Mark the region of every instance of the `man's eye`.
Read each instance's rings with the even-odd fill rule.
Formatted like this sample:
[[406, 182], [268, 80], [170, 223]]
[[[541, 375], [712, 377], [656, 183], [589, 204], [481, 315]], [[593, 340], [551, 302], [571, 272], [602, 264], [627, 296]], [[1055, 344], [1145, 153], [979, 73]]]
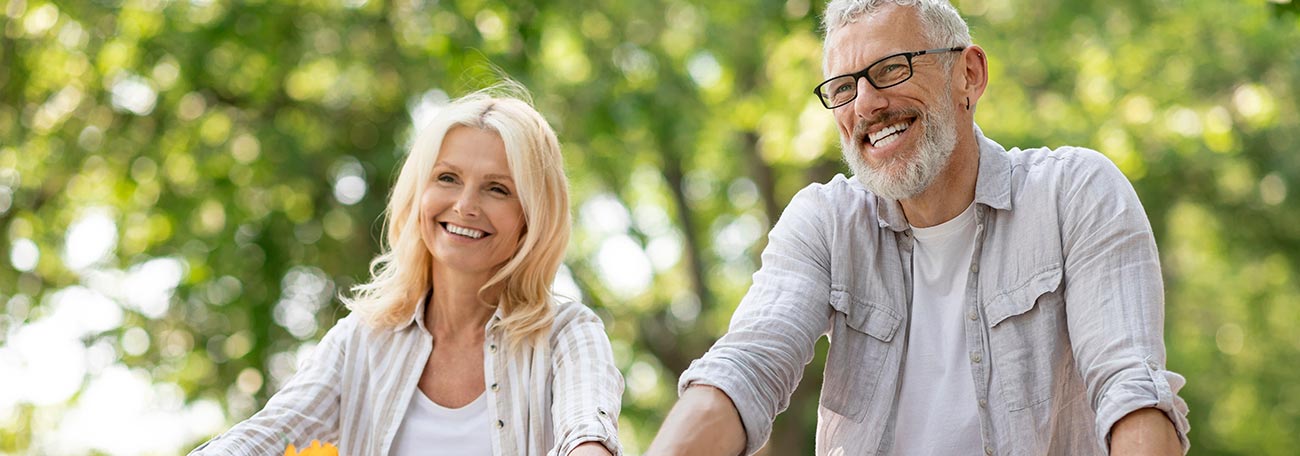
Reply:
[[897, 73], [903, 71], [906, 67], [905, 65], [897, 64], [889, 64], [891, 65], [886, 65], [882, 71], [887, 74]]

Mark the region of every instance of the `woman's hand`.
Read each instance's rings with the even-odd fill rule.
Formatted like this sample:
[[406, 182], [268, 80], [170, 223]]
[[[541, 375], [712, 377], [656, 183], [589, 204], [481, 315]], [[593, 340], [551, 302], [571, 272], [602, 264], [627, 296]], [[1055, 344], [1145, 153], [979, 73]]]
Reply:
[[612, 456], [612, 454], [601, 444], [597, 442], [586, 442], [581, 444], [572, 451], [570, 452], [568, 456]]

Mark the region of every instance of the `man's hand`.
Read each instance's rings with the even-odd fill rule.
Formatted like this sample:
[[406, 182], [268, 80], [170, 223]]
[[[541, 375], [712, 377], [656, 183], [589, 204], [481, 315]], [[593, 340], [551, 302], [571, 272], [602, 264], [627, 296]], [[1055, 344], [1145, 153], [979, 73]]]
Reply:
[[686, 390], [671, 411], [645, 455], [649, 456], [658, 455], [688, 456], [703, 455], [711, 456], [722, 455], [738, 455], [745, 450], [746, 436], [738, 411], [731, 399], [721, 390], [707, 385], [693, 385]]
[[612, 456], [605, 446], [597, 442], [586, 442], [578, 446], [571, 451], [568, 456]]
[[1144, 408], [1131, 413], [1120, 419], [1112, 428], [1110, 444], [1111, 454], [1116, 456], [1133, 455], [1165, 455], [1174, 456], [1183, 454], [1180, 442], [1174, 427], [1164, 412], [1154, 408]]

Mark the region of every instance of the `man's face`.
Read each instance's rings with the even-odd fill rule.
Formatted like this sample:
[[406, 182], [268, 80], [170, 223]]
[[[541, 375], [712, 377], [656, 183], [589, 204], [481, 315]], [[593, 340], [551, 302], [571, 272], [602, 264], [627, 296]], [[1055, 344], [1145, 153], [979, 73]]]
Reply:
[[[834, 110], [846, 161], [857, 177], [873, 193], [889, 199], [903, 199], [913, 197], [928, 187], [946, 166], [956, 142], [955, 116], [956, 104], [951, 93], [951, 77], [942, 56], [924, 55], [912, 59], [913, 76], [904, 83], [881, 90], [875, 88], [864, 78], [857, 80], [857, 99]], [[836, 31], [827, 38], [827, 77], [858, 71], [886, 56], [936, 47], [924, 37], [921, 23], [914, 9], [890, 4], [870, 16], [864, 16]]]

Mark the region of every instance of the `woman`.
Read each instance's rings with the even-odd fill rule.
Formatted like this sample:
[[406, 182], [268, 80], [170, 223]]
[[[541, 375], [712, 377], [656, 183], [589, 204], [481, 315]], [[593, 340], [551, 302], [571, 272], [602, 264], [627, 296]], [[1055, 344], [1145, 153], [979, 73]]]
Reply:
[[352, 312], [328, 332], [301, 370], [257, 414], [196, 449], [192, 454], [281, 454], [288, 442], [301, 447], [314, 439], [336, 443], [342, 456], [432, 454], [467, 455], [620, 455], [616, 428], [623, 382], [599, 318], [579, 303], [554, 301], [549, 289], [566, 250], [570, 228], [566, 177], [556, 136], [545, 120], [528, 103], [517, 98], [488, 96], [481, 92], [450, 103], [417, 136], [391, 194], [386, 213], [387, 241], [383, 252], [371, 264], [372, 280], [353, 288], [354, 296], [342, 299]]

